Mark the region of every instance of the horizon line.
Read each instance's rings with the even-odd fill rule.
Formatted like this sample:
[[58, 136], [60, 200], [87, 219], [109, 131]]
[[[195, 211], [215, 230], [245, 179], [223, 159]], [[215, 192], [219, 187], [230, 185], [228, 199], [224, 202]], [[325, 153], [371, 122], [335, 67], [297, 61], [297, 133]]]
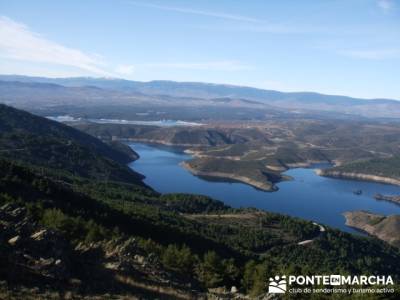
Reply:
[[344, 94], [340, 94], [328, 93], [306, 90], [286, 91], [275, 89], [270, 89], [258, 87], [257, 86], [245, 85], [226, 83], [220, 83], [201, 81], [181, 81], [165, 79], [155, 79], [144, 81], [146, 80], [138, 80], [128, 79], [120, 77], [115, 77], [101, 76], [97, 77], [93, 76], [57, 76], [53, 77], [45, 76], [37, 76], [22, 74], [6, 74], [0, 73], [0, 76], [14, 76], [35, 78], [56, 79], [75, 79], [79, 78], [92, 79], [117, 80], [122, 80], [126, 81], [135, 82], [147, 83], [161, 81], [167, 82], [184, 83], [192, 83], [208, 85], [217, 85], [234, 87], [243, 88], [248, 88], [261, 90], [266, 91], [273, 91], [283, 93], [306, 93], [317, 94], [325, 96], [333, 96], [350, 98], [364, 100], [377, 100], [396, 101], [400, 102], [400, 98], [382, 98], [378, 97], [370, 98], [354, 96], [349, 96]]

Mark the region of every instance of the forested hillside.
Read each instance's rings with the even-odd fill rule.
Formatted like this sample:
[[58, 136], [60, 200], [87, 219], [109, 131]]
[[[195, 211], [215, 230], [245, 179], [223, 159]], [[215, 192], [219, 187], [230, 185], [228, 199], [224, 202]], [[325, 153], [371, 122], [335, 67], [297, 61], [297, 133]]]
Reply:
[[137, 158], [137, 154], [124, 145], [117, 146], [112, 144], [108, 145], [93, 137], [68, 126], [15, 109], [4, 105], [0, 105], [0, 154], [4, 157], [29, 163], [38, 166], [51, 168], [59, 172], [67, 171], [73, 174], [106, 180], [122, 180], [128, 182], [142, 184], [141, 180], [143, 176], [134, 172], [122, 164], [127, 163]]

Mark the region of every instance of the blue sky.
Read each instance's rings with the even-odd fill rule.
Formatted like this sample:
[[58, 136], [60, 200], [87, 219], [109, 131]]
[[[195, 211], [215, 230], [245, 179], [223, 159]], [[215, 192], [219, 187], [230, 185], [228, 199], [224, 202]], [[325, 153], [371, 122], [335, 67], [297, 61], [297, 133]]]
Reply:
[[75, 1], [16, 0], [10, 1], [0, 0], [0, 73], [57, 77], [76, 76], [115, 77], [145, 81], [161, 79], [183, 81], [198, 81], [244, 85], [287, 91], [313, 91], [370, 98], [381, 97], [400, 99], [400, 0], [318, 0], [242, 1], [236, 0], [216, 1], [165, 1], [95, 0]]

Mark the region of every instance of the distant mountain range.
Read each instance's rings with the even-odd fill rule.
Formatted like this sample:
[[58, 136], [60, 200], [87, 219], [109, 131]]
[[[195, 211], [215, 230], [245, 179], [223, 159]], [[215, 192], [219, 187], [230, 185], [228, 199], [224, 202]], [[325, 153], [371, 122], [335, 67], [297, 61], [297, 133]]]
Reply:
[[[118, 79], [80, 77], [68, 78], [56, 78], [34, 77], [15, 75], [0, 75], [0, 100], [12, 105], [12, 99], [20, 96], [20, 92], [24, 94], [29, 93], [34, 89], [34, 98], [39, 94], [43, 98], [61, 97], [65, 101], [61, 104], [72, 104], [74, 99], [82, 105], [82, 101], [94, 101], [104, 105], [104, 101], [109, 104], [136, 104], [143, 102], [147, 105], [189, 105], [193, 104], [203, 106], [216, 105], [254, 107], [258, 105], [269, 105], [264, 109], [273, 108], [304, 112], [324, 112], [345, 114], [368, 117], [386, 117], [393, 118], [400, 117], [400, 101], [389, 99], [364, 99], [333, 95], [327, 95], [310, 92], [284, 92], [239, 86], [218, 84], [191, 82], [157, 81], [143, 82]], [[5, 98], [11, 99], [7, 102]]]

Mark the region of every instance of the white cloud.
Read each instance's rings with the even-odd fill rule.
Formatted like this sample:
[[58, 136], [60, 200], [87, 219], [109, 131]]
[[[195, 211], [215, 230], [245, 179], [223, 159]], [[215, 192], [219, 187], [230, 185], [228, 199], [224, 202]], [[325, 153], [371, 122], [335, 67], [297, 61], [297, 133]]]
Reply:
[[343, 55], [351, 57], [360, 59], [381, 60], [387, 59], [400, 58], [400, 49], [368, 49], [366, 50], [350, 50], [340, 51], [339, 53]]
[[[17, 22], [5, 16], [0, 16], [0, 57], [5, 60], [2, 67], [3, 71], [10, 70], [12, 61], [19, 62], [27, 62], [35, 64], [41, 69], [52, 70], [54, 65], [63, 66], [69, 68], [68, 74], [76, 69], [78, 74], [82, 71], [88, 72], [92, 75], [115, 77], [118, 75], [124, 77], [129, 76], [135, 73], [137, 69], [172, 69], [195, 70], [224, 71], [233, 71], [250, 70], [254, 68], [236, 61], [225, 60], [219, 61], [193, 62], [144, 63], [135, 65], [129, 64], [121, 64], [116, 66], [112, 66], [105, 64], [104, 59], [100, 54], [89, 54], [77, 49], [67, 47], [45, 38], [39, 34], [32, 31], [25, 25]], [[54, 70], [53, 74], [65, 74]], [[7, 68], [4, 67], [5, 63], [9, 65]], [[113, 69], [113, 71], [107, 71]]]
[[104, 63], [100, 60], [98, 55], [91, 55], [83, 52], [77, 49], [66, 47], [57, 43], [47, 39], [39, 34], [31, 31], [26, 25], [17, 22], [5, 16], [0, 16], [0, 57], [17, 60], [26, 61], [37, 63], [46, 63], [59, 65], [78, 68], [89, 72], [93, 74], [104, 76], [111, 76], [113, 75], [103, 69]]
[[211, 61], [207, 62], [185, 62], [163, 63], [154, 63], [137, 65], [138, 67], [151, 68], [179, 69], [196, 70], [222, 71], [237, 71], [250, 70], [254, 69], [252, 66], [246, 65], [236, 61]]
[[[322, 31], [322, 29], [310, 28], [304, 28], [297, 26], [293, 26], [285, 24], [273, 23], [266, 21], [267, 20], [236, 14], [232, 14], [221, 12], [217, 12], [204, 10], [200, 10], [182, 7], [169, 6], [135, 1], [129, 1], [130, 4], [137, 6], [166, 11], [178, 12], [178, 13], [195, 15], [214, 18], [241, 23], [233, 27], [229, 27], [230, 30], [237, 30], [255, 32], [282, 34], [287, 34], [292, 33], [296, 34]], [[202, 27], [207, 29], [208, 25]], [[211, 27], [211, 29], [215, 29], [215, 27]]]
[[135, 66], [131, 65], [120, 65], [116, 67], [115, 72], [122, 75], [131, 75], [133, 74], [135, 70]]
[[394, 2], [391, 0], [377, 0], [377, 4], [379, 8], [383, 10], [386, 14], [394, 8]]
[[209, 17], [213, 17], [227, 20], [236, 21], [255, 23], [263, 23], [264, 21], [260, 19], [239, 15], [216, 12], [214, 12], [187, 8], [167, 6], [142, 2], [130, 1], [131, 4], [138, 6], [158, 9], [167, 11], [171, 11], [188, 14], [199, 15]]

